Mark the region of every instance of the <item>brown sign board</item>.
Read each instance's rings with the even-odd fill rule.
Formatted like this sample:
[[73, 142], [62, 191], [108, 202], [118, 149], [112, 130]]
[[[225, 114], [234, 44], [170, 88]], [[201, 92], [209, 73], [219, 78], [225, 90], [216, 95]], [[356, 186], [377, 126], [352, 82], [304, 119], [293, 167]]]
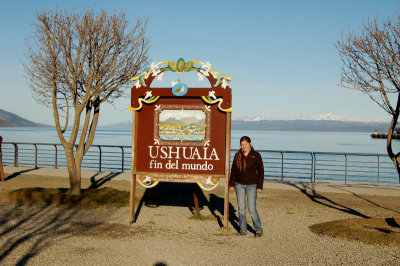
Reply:
[[141, 155], [137, 157], [136, 164], [136, 172], [142, 172], [167, 173], [175, 174], [175, 173], [200, 175], [207, 174], [224, 176], [225, 172], [225, 127], [226, 115], [218, 110], [217, 106], [206, 106], [199, 96], [198, 98], [165, 98], [159, 99], [157, 103], [143, 108], [138, 113], [138, 138], [137, 153]]
[[[129, 110], [133, 110], [132, 147], [132, 178], [144, 186], [149, 188], [160, 182], [182, 182], [197, 183], [204, 189], [212, 189], [217, 186], [220, 178], [225, 178], [227, 185], [229, 176], [230, 140], [231, 90], [227, 84], [230, 78], [212, 70], [210, 64], [197, 61], [186, 62], [180, 58], [176, 63], [164, 61], [157, 64], [153, 63], [149, 71], [131, 79], [136, 82], [131, 91], [131, 106]], [[155, 78], [161, 79], [166, 71], [172, 71], [180, 74], [191, 71], [197, 71], [199, 79], [206, 78], [210, 83], [210, 87], [200, 88], [190, 88], [179, 80], [169, 88], [154, 88], [150, 86]]]

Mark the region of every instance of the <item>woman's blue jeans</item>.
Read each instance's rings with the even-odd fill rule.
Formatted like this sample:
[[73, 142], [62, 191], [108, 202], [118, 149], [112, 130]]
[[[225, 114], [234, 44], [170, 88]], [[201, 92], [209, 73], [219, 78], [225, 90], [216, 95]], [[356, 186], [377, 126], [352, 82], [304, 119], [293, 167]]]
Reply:
[[235, 184], [235, 188], [238, 206], [239, 218], [240, 231], [247, 232], [246, 211], [246, 197], [247, 199], [248, 207], [250, 215], [252, 219], [254, 230], [258, 233], [264, 232], [263, 230], [259, 216], [256, 208], [257, 190], [257, 184], [251, 185], [243, 185], [236, 182]]

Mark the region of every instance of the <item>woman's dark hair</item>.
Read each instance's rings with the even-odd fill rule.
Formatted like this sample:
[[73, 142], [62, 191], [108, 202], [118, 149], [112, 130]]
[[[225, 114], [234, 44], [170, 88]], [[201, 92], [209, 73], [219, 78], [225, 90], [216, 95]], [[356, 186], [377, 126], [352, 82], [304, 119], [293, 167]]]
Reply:
[[246, 136], [242, 136], [240, 139], [240, 143], [243, 141], [245, 141], [249, 143], [251, 143], [251, 141], [250, 137]]
[[[243, 160], [243, 156], [244, 157], [242, 149], [240, 149], [237, 156], [235, 157], [235, 161], [238, 169], [241, 171], [242, 171], [242, 168], [245, 169], [247, 168], [247, 164], [246, 160]], [[249, 143], [251, 143], [251, 141], [250, 137], [246, 136], [242, 136], [240, 139], [240, 144], [243, 141], [245, 141]], [[251, 151], [255, 150], [254, 149], [252, 145], [251, 147]], [[243, 161], [243, 167], [242, 164], [242, 159]]]

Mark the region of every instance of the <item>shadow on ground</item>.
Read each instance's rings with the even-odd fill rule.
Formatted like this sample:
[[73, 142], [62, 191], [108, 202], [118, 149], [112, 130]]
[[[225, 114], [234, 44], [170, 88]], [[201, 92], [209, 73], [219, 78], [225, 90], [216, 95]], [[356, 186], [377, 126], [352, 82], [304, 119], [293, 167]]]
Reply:
[[291, 186], [294, 187], [299, 190], [311, 200], [314, 202], [327, 207], [330, 208], [340, 211], [363, 218], [370, 218], [370, 217], [352, 208], [343, 205], [338, 203], [319, 193], [315, 190], [314, 184], [310, 183], [302, 183], [304, 182], [297, 183], [285, 182], [286, 184]]
[[16, 172], [12, 173], [12, 174], [5, 177], [4, 181], [7, 181], [12, 179], [22, 174], [38, 169], [36, 168], [32, 168], [30, 169], [23, 170]]
[[[333, 185], [331, 185], [331, 187], [347, 192], [358, 198], [367, 202], [377, 207], [400, 214], [400, 211], [389, 208], [375, 202], [369, 199], [364, 196], [360, 195], [342, 187], [337, 186]], [[375, 187], [374, 189], [376, 189]]]
[[0, 262], [2, 262], [16, 250], [23, 247], [26, 249], [18, 260], [14, 262], [17, 265], [25, 265], [32, 258], [43, 250], [49, 247], [56, 238], [64, 238], [69, 236], [68, 221], [77, 214], [77, 210], [60, 208], [55, 208], [49, 205], [44, 205], [39, 207], [35, 206], [31, 206], [31, 208], [27, 208], [27, 205], [23, 205], [19, 204], [5, 210], [5, 206], [2, 207], [0, 222], [0, 237], [2, 244], [0, 247]]
[[[121, 229], [117, 228], [118, 225], [111, 224], [107, 224], [103, 221], [96, 221], [95, 223], [79, 222], [85, 213], [79, 209], [49, 205], [32, 205], [22, 204], [0, 203], [0, 264], [26, 265], [30, 263], [31, 259], [61, 240], [80, 235], [96, 235], [97, 231], [102, 232], [101, 235], [108, 230], [113, 230], [112, 235], [115, 236], [115, 231], [118, 230], [124, 233], [129, 229], [128, 225]], [[112, 210], [107, 211], [112, 213]]]
[[[199, 209], [200, 211], [205, 208], [209, 210], [213, 216], [217, 221], [219, 226], [223, 228], [224, 206], [224, 198], [220, 197], [213, 193], [209, 192], [205, 194], [199, 187], [198, 184], [184, 183], [160, 182], [156, 187], [146, 189], [136, 209], [135, 216], [135, 221], [137, 221], [142, 210], [143, 205], [147, 207], [154, 208], [161, 206], [174, 206], [187, 207], [192, 214], [196, 213], [193, 193], [195, 193], [198, 199]], [[233, 205], [229, 202], [229, 221], [236, 230], [239, 230], [238, 219], [236, 214], [236, 210]]]
[[360, 218], [355, 218], [326, 222], [313, 225], [309, 227], [311, 231], [319, 235], [325, 235], [337, 238], [344, 238], [352, 241], [363, 242], [368, 244], [391, 245], [400, 245], [400, 231], [399, 218], [387, 217], [389, 218], [372, 218], [368, 219]]
[[110, 181], [120, 174], [122, 173], [118, 172], [111, 172], [104, 176], [96, 180], [96, 177], [101, 174], [102, 174], [102, 172], [98, 172], [95, 174], [90, 178], [91, 184], [88, 188], [90, 189], [93, 188], [98, 188]]

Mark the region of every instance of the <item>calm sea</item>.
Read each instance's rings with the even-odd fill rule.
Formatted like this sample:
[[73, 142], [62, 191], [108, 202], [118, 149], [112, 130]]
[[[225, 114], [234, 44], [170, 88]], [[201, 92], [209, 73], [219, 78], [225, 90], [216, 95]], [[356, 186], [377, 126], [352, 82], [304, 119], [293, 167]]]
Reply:
[[[250, 131], [232, 130], [232, 149], [239, 148], [239, 140], [241, 136], [246, 135], [250, 137], [255, 148], [259, 150], [309, 151], [314, 152], [334, 152], [357, 153], [371, 153], [386, 154], [386, 139], [371, 139], [370, 133], [362, 132], [307, 132], [285, 131]], [[54, 128], [34, 128], [22, 127], [16, 128], [0, 127], [0, 136], [2, 136], [4, 142], [52, 143], [56, 144], [60, 142]], [[97, 128], [95, 137], [94, 144], [101, 145], [131, 145], [131, 130], [127, 129], [111, 129]], [[400, 140], [394, 140], [394, 147], [395, 151], [400, 151]]]

